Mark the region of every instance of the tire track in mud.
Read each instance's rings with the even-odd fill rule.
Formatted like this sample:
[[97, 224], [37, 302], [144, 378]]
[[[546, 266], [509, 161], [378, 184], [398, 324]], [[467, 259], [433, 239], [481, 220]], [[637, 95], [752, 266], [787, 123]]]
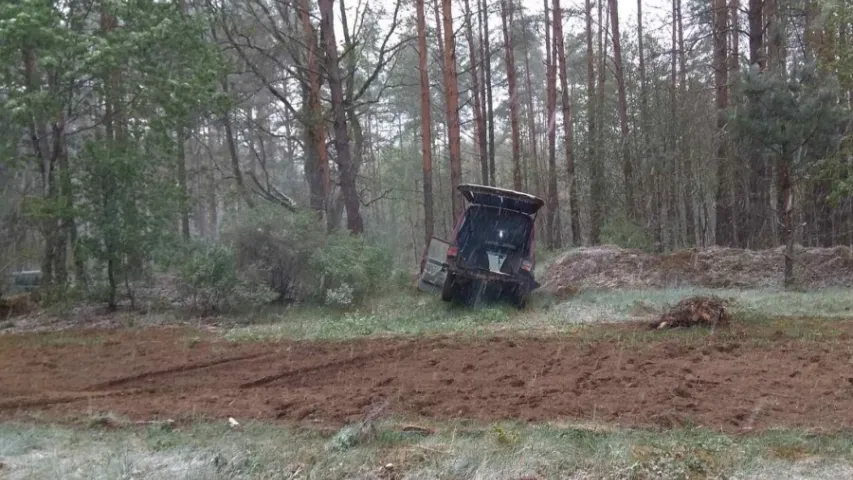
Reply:
[[204, 362], [187, 364], [156, 370], [141, 373], [129, 376], [120, 377], [86, 387], [81, 391], [88, 392], [92, 392], [140, 380], [170, 375], [176, 373], [181, 373], [209, 368], [225, 364], [249, 360], [253, 360], [267, 356], [275, 355], [275, 352], [264, 352], [251, 354], [241, 355]]
[[255, 380], [243, 383], [238, 386], [239, 389], [249, 389], [264, 386], [286, 378], [302, 374], [317, 372], [332, 368], [341, 367], [349, 365], [363, 365], [377, 357], [382, 357], [390, 355], [394, 355], [410, 347], [409, 343], [381, 350], [354, 356], [317, 365], [298, 368], [259, 378]]
[[0, 411], [36, 407], [40, 407], [74, 402], [82, 400], [88, 400], [100, 398], [126, 396], [130, 396], [142, 393], [147, 393], [146, 389], [132, 389], [125, 390], [98, 392], [50, 392], [36, 396], [28, 396], [16, 397], [0, 400]]

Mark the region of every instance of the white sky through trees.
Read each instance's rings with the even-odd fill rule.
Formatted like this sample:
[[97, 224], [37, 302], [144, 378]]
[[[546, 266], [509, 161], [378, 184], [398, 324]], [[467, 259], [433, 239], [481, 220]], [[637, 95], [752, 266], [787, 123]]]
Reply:
[[[671, 23], [671, 2], [663, 0], [643, 0], [644, 31], [645, 35], [668, 39], [670, 34], [668, 27]], [[585, 4], [584, 0], [561, 1], [561, 5], [566, 12], [564, 16], [564, 35], [569, 36], [583, 31], [584, 27], [583, 13]], [[384, 31], [390, 24], [390, 18], [394, 8], [395, 0], [346, 0], [349, 22], [351, 26], [356, 20], [356, 10], [362, 11], [366, 2], [373, 9], [384, 9], [388, 14], [380, 22]], [[619, 9], [620, 31], [626, 39], [635, 38], [637, 25], [637, 0], [619, 0]], [[497, 46], [499, 38], [500, 19], [499, 14], [500, 0], [488, 0], [491, 9], [490, 26], [492, 35], [498, 35], [492, 40]], [[454, 0], [454, 27], [458, 32], [464, 22], [463, 5], [462, 0]], [[541, 15], [545, 0], [520, 0], [521, 5], [529, 12]], [[414, 0], [400, 0], [404, 3], [401, 8], [400, 18], [414, 14]], [[434, 28], [431, 0], [427, 0], [427, 20], [428, 28]], [[342, 42], [343, 34], [339, 16], [335, 16], [337, 41]], [[472, 10], [477, 8], [477, 0], [470, 0]], [[593, 21], [597, 24], [597, 10], [593, 16]], [[338, 13], [337, 5], [334, 13]], [[549, 6], [553, 0], [548, 0]], [[463, 42], [461, 36], [458, 41]]]

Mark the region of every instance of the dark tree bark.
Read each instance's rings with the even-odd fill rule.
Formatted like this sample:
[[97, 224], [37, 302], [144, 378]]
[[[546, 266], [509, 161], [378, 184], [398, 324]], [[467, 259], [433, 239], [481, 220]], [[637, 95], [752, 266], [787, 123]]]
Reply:
[[471, 87], [473, 100], [473, 107], [475, 126], [474, 132], [476, 145], [478, 150], [477, 154], [480, 162], [481, 172], [481, 182], [488, 185], [489, 175], [489, 171], [487, 147], [487, 132], [483, 109], [483, 104], [481, 100], [481, 88], [480, 77], [478, 69], [478, 49], [474, 40], [472, 15], [470, 7], [470, 0], [465, 0], [465, 34], [469, 49], [471, 81], [472, 83]]
[[782, 151], [779, 155], [777, 164], [778, 174], [778, 194], [777, 203], [779, 210], [779, 220], [782, 226], [782, 239], [785, 246], [784, 271], [784, 286], [789, 287], [793, 285], [794, 248], [793, 193], [791, 176], [790, 172], [791, 154], [783, 145]]
[[712, 0], [713, 30], [713, 60], [715, 91], [715, 105], [717, 112], [717, 183], [715, 215], [716, 219], [716, 244], [727, 246], [734, 246], [737, 241], [737, 234], [734, 225], [734, 206], [731, 200], [731, 171], [727, 154], [727, 139], [725, 111], [728, 106], [728, 80], [727, 43], [728, 33], [727, 26], [728, 11], [725, 0]]
[[552, 28], [548, 10], [548, 0], [545, 0], [545, 33], [547, 92], [547, 110], [548, 118], [547, 125], [548, 151], [548, 193], [546, 203], [546, 217], [548, 225], [547, 239], [551, 248], [558, 249], [562, 247], [561, 222], [559, 208], [559, 200], [557, 188], [556, 147], [556, 59], [558, 53], [555, 48], [556, 40], [551, 38]]
[[[679, 135], [677, 139], [677, 156], [681, 161], [680, 165], [683, 170], [682, 179], [678, 180], [684, 187], [680, 197], [683, 201], [684, 218], [686, 238], [688, 242], [700, 243], [695, 213], [696, 195], [696, 184], [693, 163], [689, 150], [683, 140], [683, 136]], [[677, 46], [679, 62], [679, 102], [683, 102], [687, 92], [687, 81], [686, 48], [684, 42], [682, 0], [676, 0], [678, 15], [677, 30], [678, 41]]]
[[[534, 105], [534, 97], [533, 84], [531, 79], [530, 64], [530, 57], [529, 53], [533, 46], [526, 44], [524, 51], [524, 65], [527, 108], [527, 124], [529, 138], [528, 157], [534, 179], [534, 194], [538, 196], [544, 195], [541, 182], [541, 175], [539, 169], [538, 136], [536, 122], [536, 113]], [[529, 16], [525, 16], [525, 22], [529, 21]]]
[[749, 40], [749, 61], [750, 65], [757, 65], [762, 72], [766, 65], [766, 58], [764, 54], [764, 17], [763, 12], [764, 4], [764, 0], [749, 0], [748, 8]]
[[[29, 122], [28, 131], [34, 155], [38, 162], [38, 166], [42, 181], [42, 195], [46, 198], [51, 200], [56, 197], [55, 176], [55, 161], [49, 141], [45, 120], [39, 115], [33, 115]], [[40, 228], [44, 241], [44, 250], [41, 263], [42, 281], [43, 285], [48, 286], [53, 284], [55, 280], [54, 271], [58, 223], [52, 219], [41, 222]], [[37, 95], [41, 89], [36, 54], [32, 48], [25, 48], [22, 52], [25, 91], [30, 95]]]
[[[747, 179], [747, 224], [753, 238], [752, 246], [757, 247], [770, 245], [754, 242], [758, 239], [769, 240], [772, 236], [772, 229], [768, 229], [768, 219], [773, 219], [769, 214], [771, 207], [771, 190], [772, 182], [770, 165], [765, 155], [761, 139], [753, 138], [745, 148], [748, 158], [746, 162], [748, 168]], [[766, 32], [764, 10], [765, 0], [749, 0], [747, 18], [749, 33], [749, 64], [763, 72], [766, 70], [767, 60], [764, 41]], [[747, 100], [753, 103], [760, 101], [754, 96]]]
[[350, 144], [347, 119], [344, 102], [343, 85], [339, 67], [337, 45], [335, 37], [333, 17], [334, 17], [333, 0], [319, 0], [321, 19], [321, 32], [326, 46], [326, 70], [328, 76], [334, 122], [335, 142], [340, 185], [347, 215], [347, 229], [354, 234], [359, 234], [363, 232], [363, 222], [360, 212], [360, 202], [356, 186], [356, 180], [351, 157]]
[[179, 187], [181, 192], [180, 207], [181, 233], [184, 241], [190, 241], [190, 217], [188, 199], [190, 193], [187, 188], [186, 154], [185, 145], [186, 136], [184, 128], [178, 128], [176, 133], [178, 178]]
[[642, 17], [643, 12], [642, 3], [643, 0], [637, 0], [637, 11], [638, 21], [637, 25], [638, 45], [638, 54], [640, 85], [640, 108], [641, 126], [644, 137], [647, 133], [648, 123], [647, 117], [648, 113], [648, 94], [646, 76], [645, 59], [643, 22]]
[[[731, 53], [729, 58], [730, 62], [730, 74], [733, 78], [737, 79], [740, 67], [740, 25], [739, 18], [740, 0], [731, 0], [730, 11]], [[732, 96], [731, 91], [729, 96]]]
[[592, 0], [586, 0], [586, 106], [587, 129], [586, 134], [587, 156], [587, 165], [589, 165], [593, 193], [590, 208], [589, 242], [594, 245], [601, 242], [601, 206], [598, 202], [602, 199], [596, 196], [595, 189], [603, 184], [602, 173], [598, 164], [599, 160], [596, 155], [595, 140], [596, 136], [595, 107], [595, 53], [593, 49], [592, 26], [592, 13], [593, 5]]
[[508, 4], [507, 0], [501, 0], [501, 14], [504, 42], [505, 56], [505, 60], [507, 72], [508, 92], [510, 99], [510, 117], [512, 144], [513, 188], [519, 191], [523, 189], [520, 156], [520, 141], [518, 123], [518, 112], [517, 99], [516, 76], [513, 47], [512, 33], [509, 26], [512, 21], [512, 6]]
[[416, 1], [418, 37], [419, 72], [421, 92], [421, 117], [423, 180], [425, 241], [427, 245], [434, 234], [434, 224], [432, 180], [431, 131], [431, 114], [427, 60], [428, 55], [426, 39], [426, 31], [424, 5], [422, 1]]
[[[601, 228], [603, 220], [603, 211], [606, 195], [602, 159], [598, 157], [598, 151], [597, 147], [598, 135], [597, 125], [598, 107], [596, 88], [595, 54], [593, 47], [593, 20], [592, 16], [594, 5], [592, 0], [586, 0], [587, 77], [587, 107], [588, 129], [587, 135], [588, 155], [587, 161], [590, 169], [591, 183], [590, 225], [589, 242], [595, 246], [600, 243]], [[599, 42], [603, 41], [601, 19], [601, 0], [599, 0]], [[603, 44], [600, 42], [600, 54], [603, 53]], [[602, 79], [604, 72], [599, 72]]]
[[609, 5], [615, 68], [615, 74], [617, 85], [619, 118], [620, 124], [620, 136], [623, 178], [626, 203], [626, 215], [633, 220], [636, 216], [633, 182], [633, 168], [630, 157], [629, 132], [625, 83], [621, 51], [621, 43], [618, 16], [618, 0], [609, 0]]
[[487, 0], [481, 0], [480, 10], [482, 22], [482, 42], [483, 54], [482, 58], [483, 66], [482, 70], [484, 77], [483, 83], [484, 89], [484, 110], [486, 114], [486, 119], [488, 134], [488, 143], [489, 185], [496, 185], [495, 146], [494, 123], [494, 113], [491, 68], [491, 47], [488, 17], [489, 12]]
[[451, 202], [454, 224], [461, 215], [464, 207], [463, 199], [457, 188], [461, 182], [461, 137], [458, 105], [459, 101], [458, 96], [457, 71], [455, 45], [455, 35], [452, 22], [452, 0], [442, 0], [442, 13], [444, 36], [444, 66], [446, 109], [448, 124], [448, 131], [450, 160]]
[[[303, 107], [305, 126], [305, 140], [306, 162], [311, 163], [310, 168], [305, 168], [309, 176], [310, 203], [312, 207], [322, 217], [328, 214], [330, 186], [329, 181], [329, 169], [326, 145], [325, 121], [320, 96], [322, 77], [320, 66], [321, 52], [317, 43], [317, 36], [316, 31], [310, 19], [310, 12], [308, 0], [299, 0], [299, 15], [302, 23], [304, 40], [307, 51], [307, 58], [306, 65], [308, 80], [307, 100]], [[330, 10], [328, 14], [333, 15], [331, 1], [327, 6], [325, 1], [321, 0], [320, 4]], [[337, 50], [335, 46], [335, 58], [337, 58]], [[336, 62], [335, 69], [339, 70]]]
[[[222, 118], [222, 122], [224, 126], [226, 139], [232, 171], [238, 191], [246, 203], [250, 208], [254, 208], [254, 202], [246, 187], [239, 161], [239, 156], [232, 124], [230, 111], [224, 111]], [[222, 84], [224, 93], [228, 93], [227, 85], [227, 81], [223, 79]]]
[[553, 21], [554, 39], [556, 43], [555, 54], [559, 70], [564, 134], [564, 139], [569, 197], [570, 217], [572, 244], [579, 245], [581, 241], [579, 205], [575, 176], [573, 117], [566, 64], [562, 19], [562, 12], [560, 0], [553, 0], [554, 22]]
[[[118, 72], [114, 71], [107, 74], [104, 79], [105, 95], [103, 124], [105, 131], [107, 144], [113, 149], [123, 145], [121, 112], [118, 105], [119, 85]], [[108, 306], [109, 310], [113, 311], [117, 310], [117, 281], [116, 277], [118, 264], [115, 240], [111, 235], [106, 235], [104, 248], [107, 252]], [[109, 219], [115, 218], [117, 214], [113, 205], [113, 198], [117, 193], [109, 180], [103, 178], [101, 187], [102, 195], [102, 206], [105, 216]], [[108, 34], [116, 27], [116, 19], [104, 9], [100, 16], [100, 26], [103, 33]]]

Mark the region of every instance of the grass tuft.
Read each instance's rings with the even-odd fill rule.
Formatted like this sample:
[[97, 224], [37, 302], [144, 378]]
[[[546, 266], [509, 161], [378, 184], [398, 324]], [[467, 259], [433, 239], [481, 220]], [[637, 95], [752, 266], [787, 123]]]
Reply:
[[4, 462], [3, 478], [22, 479], [72, 478], [221, 479], [307, 478], [324, 479], [351, 478], [407, 478], [416, 479], [453, 478], [477, 479], [562, 478], [646, 479], [775, 478], [848, 478], [853, 471], [853, 438], [849, 435], [821, 436], [795, 431], [773, 431], [747, 437], [726, 436], [701, 428], [684, 428], [665, 431], [621, 430], [602, 426], [505, 422], [492, 425], [458, 422], [430, 425], [431, 435], [405, 435], [400, 423], [379, 421], [370, 435], [361, 435], [352, 428], [328, 434], [308, 428], [284, 428], [249, 422], [236, 431], [222, 423], [200, 423], [171, 429], [149, 426], [137, 428], [78, 430], [47, 425], [0, 424], [0, 455]]

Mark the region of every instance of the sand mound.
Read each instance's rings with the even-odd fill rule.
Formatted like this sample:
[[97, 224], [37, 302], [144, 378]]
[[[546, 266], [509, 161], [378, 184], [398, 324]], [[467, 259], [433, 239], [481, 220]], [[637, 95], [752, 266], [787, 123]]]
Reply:
[[[554, 292], [562, 289], [583, 290], [626, 288], [663, 288], [685, 286], [716, 288], [754, 288], [782, 286], [783, 280], [784, 247], [759, 251], [728, 248], [689, 249], [661, 255], [611, 246], [573, 249], [565, 253], [546, 271], [543, 286], [546, 291]], [[831, 248], [795, 248], [794, 284], [801, 288], [810, 289], [853, 285], [853, 253], [849, 247], [840, 246]]]
[[732, 320], [727, 308], [728, 304], [725, 300], [715, 297], [696, 296], [683, 299], [650, 326], [655, 329], [702, 326], [707, 327], [725, 326]]

